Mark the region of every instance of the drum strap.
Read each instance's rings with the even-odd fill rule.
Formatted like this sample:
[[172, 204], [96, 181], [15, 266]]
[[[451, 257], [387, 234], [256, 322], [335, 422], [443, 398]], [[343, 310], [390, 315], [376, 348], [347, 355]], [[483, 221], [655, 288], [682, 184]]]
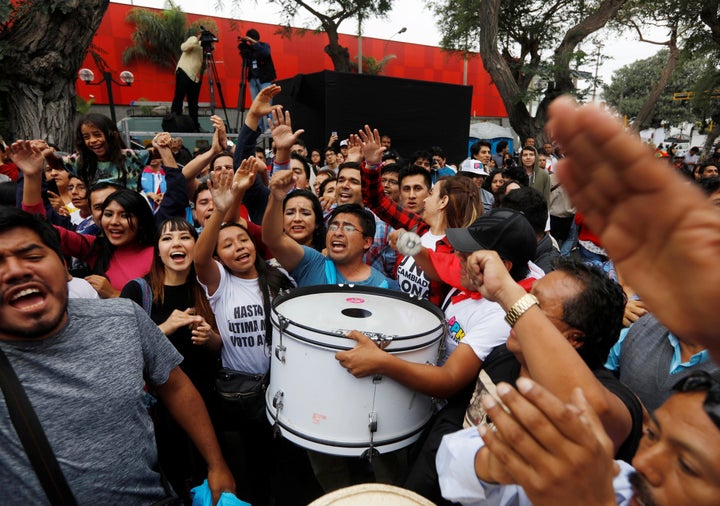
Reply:
[[337, 277], [336, 268], [334, 263], [331, 259], [327, 258], [325, 260], [325, 273], [326, 279], [328, 284], [337, 284]]

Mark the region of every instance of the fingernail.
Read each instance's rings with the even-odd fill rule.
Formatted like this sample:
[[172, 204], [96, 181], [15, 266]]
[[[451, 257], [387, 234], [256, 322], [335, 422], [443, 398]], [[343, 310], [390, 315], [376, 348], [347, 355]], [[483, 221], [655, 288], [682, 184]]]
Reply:
[[533, 386], [532, 381], [526, 378], [519, 378], [516, 383], [516, 385], [519, 391], [524, 394], [528, 393], [532, 388]]
[[495, 400], [490, 396], [486, 396], [483, 400], [483, 405], [487, 411], [488, 410], [493, 409], [497, 404]]
[[486, 426], [484, 425], [479, 425], [477, 428], [479, 434], [483, 439], [486, 434], [487, 434], [488, 430]]
[[508, 394], [510, 392], [510, 388], [508, 384], [506, 383], [501, 383], [497, 385], [497, 392], [500, 396], [504, 396]]

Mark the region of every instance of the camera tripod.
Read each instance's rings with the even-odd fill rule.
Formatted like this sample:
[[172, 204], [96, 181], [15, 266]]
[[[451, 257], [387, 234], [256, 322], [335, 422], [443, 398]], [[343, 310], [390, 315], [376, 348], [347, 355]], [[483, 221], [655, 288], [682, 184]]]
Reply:
[[237, 106], [238, 113], [237, 116], [235, 131], [239, 132], [240, 126], [244, 123], [245, 111], [246, 113], [245, 100], [248, 80], [250, 67], [248, 59], [244, 57], [241, 52], [241, 58], [242, 64], [241, 68], [239, 92]]
[[217, 90], [221, 105], [224, 112], [226, 125], [230, 126], [227, 110], [222, 91], [221, 83], [218, 78], [216, 63], [213, 54], [213, 48], [203, 47], [203, 73], [208, 73], [208, 81], [210, 100], [210, 108], [211, 114], [215, 114], [216, 103], [215, 90], [215, 84], [217, 84]]

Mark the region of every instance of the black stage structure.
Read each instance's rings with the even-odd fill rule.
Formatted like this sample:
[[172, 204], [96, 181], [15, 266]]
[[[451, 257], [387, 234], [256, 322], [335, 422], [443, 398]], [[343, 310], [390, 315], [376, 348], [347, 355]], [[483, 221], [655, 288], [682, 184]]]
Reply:
[[344, 139], [351, 133], [356, 133], [366, 123], [392, 138], [392, 148], [402, 156], [410, 157], [414, 151], [437, 145], [444, 149], [449, 163], [458, 163], [467, 157], [467, 147], [471, 107], [472, 87], [382, 76], [324, 71], [310, 74], [299, 74], [292, 78], [276, 81], [282, 88], [282, 92], [276, 96], [273, 103], [282, 105], [291, 112], [293, 129], [306, 129], [302, 137], [308, 148], [325, 147], [333, 130], [337, 131], [340, 139]]

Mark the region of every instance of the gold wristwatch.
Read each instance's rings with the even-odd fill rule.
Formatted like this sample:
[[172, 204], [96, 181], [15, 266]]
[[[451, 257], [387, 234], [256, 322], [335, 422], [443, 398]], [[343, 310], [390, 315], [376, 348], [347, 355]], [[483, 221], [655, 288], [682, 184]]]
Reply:
[[534, 305], [539, 305], [538, 299], [533, 295], [528, 293], [517, 300], [507, 313], [505, 317], [505, 320], [512, 329], [517, 321], [528, 309]]

